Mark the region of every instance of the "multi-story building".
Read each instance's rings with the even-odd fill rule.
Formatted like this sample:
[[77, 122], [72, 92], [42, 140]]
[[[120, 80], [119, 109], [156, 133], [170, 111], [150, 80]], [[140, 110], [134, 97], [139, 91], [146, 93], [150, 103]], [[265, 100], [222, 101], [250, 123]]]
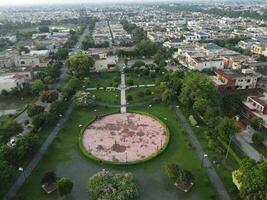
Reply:
[[257, 83], [259, 76], [249, 69], [235, 70], [226, 69], [222, 70], [218, 70], [215, 72], [216, 76], [210, 76], [211, 79], [220, 92], [227, 92], [239, 90], [254, 89], [257, 87]]

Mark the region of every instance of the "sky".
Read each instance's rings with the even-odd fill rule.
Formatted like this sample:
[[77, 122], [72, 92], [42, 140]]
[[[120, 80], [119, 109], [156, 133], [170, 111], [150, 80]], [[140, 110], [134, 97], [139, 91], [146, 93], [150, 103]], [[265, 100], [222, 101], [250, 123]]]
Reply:
[[[0, 0], [0, 6], [5, 6], [24, 5], [31, 5], [50, 4], [68, 4], [87, 3], [99, 3], [103, 2], [108, 3], [120, 2], [124, 3], [129, 1], [130, 2], [135, 2], [140, 3], [145, 1], [143, 0], [96, 0], [98, 1], [94, 0]], [[155, 2], [165, 1], [163, 0], [152, 0]], [[147, 1], [153, 1], [151, 0], [144, 0]]]

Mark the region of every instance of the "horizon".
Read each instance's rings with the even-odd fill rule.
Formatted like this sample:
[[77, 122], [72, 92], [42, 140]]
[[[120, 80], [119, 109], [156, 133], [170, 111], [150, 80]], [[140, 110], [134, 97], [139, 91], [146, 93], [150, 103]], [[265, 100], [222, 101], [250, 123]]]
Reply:
[[[33, 6], [54, 5], [60, 5], [64, 4], [69, 5], [90, 4], [127, 4], [154, 3], [187, 3], [206, 2], [226, 2], [231, 0], [100, 0], [96, 2], [97, 1], [91, 0], [37, 0], [39, 1], [33, 0], [14, 0], [11, 2], [8, 0], [1, 0], [0, 3], [0, 7], [4, 7], [25, 6]], [[237, 2], [246, 2], [249, 0], [239, 0]], [[254, 0], [255, 2], [258, 1], [262, 1], [260, 0]]]

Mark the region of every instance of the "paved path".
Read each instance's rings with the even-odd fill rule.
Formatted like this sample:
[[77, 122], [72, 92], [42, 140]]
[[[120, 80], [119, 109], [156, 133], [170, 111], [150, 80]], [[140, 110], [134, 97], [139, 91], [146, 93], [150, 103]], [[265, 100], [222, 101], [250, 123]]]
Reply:
[[121, 94], [120, 98], [121, 96], [121, 113], [125, 113], [127, 112], [126, 101], [126, 94], [125, 89], [126, 91], [125, 78], [125, 74], [122, 69], [121, 74], [121, 83], [120, 88]]
[[207, 157], [204, 157], [205, 152], [203, 150], [200, 144], [197, 139], [194, 135], [192, 130], [187, 120], [184, 116], [180, 108], [176, 105], [176, 112], [177, 116], [180, 120], [181, 121], [187, 137], [197, 153], [203, 164], [207, 172], [209, 178], [218, 195], [221, 200], [229, 200], [231, 199], [224, 186], [220, 178], [215, 171], [212, 166]]
[[45, 141], [41, 147], [35, 155], [31, 161], [24, 170], [24, 173], [23, 173], [18, 177], [16, 181], [5, 196], [4, 196], [3, 200], [7, 200], [14, 196], [19, 190], [22, 186], [26, 180], [31, 174], [34, 169], [37, 165], [48, 148], [49, 146], [54, 140], [60, 131], [62, 129], [65, 122], [69, 117], [73, 110], [74, 106], [72, 104], [60, 120], [57, 125], [52, 131]]
[[248, 157], [257, 161], [262, 160], [260, 159], [265, 159], [263, 160], [267, 161], [267, 159], [261, 154], [256, 150], [248, 143], [246, 141], [241, 134], [236, 134], [234, 140], [234, 141]]
[[15, 114], [16, 114], [17, 110], [15, 109], [11, 109], [7, 110], [0, 110], [0, 118], [2, 115]]

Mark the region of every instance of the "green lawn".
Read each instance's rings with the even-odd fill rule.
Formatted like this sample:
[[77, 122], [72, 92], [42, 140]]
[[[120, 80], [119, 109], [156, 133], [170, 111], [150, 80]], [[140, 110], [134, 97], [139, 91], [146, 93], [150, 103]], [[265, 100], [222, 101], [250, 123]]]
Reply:
[[150, 84], [154, 84], [156, 80], [160, 75], [158, 75], [154, 78], [150, 78], [149, 76], [146, 76], [132, 72], [128, 72], [130, 73], [126, 73], [126, 82], [127, 84], [127, 80], [132, 79], [134, 81], [134, 85]]
[[20, 109], [21, 109], [27, 104], [33, 101], [34, 97], [26, 97], [22, 98], [12, 97], [5, 97], [1, 96], [0, 99], [0, 110], [17, 109], [15, 110]]
[[90, 92], [96, 96], [96, 100], [97, 102], [101, 102], [111, 104], [116, 104], [116, 105], [120, 104], [120, 91], [118, 90], [113, 91], [99, 90], [95, 90], [97, 91], [92, 91]]
[[[108, 87], [112, 86], [113, 80], [116, 76], [120, 80], [120, 72], [93, 72], [95, 73], [91, 73], [89, 79], [90, 77], [90, 85], [87, 87]], [[118, 82], [120, 83], [120, 81]]]
[[[97, 163], [85, 157], [80, 151], [78, 143], [78, 137], [80, 129], [79, 124], [86, 124], [89, 120], [93, 118], [95, 114], [93, 110], [96, 109], [96, 114], [99, 115], [113, 112], [118, 110], [106, 108], [75, 109], [70, 118], [66, 123], [63, 129], [48, 150], [38, 165], [21, 190], [26, 200], [42, 200], [57, 199], [58, 195], [56, 192], [50, 195], [45, 194], [41, 188], [40, 181], [43, 174], [50, 170], [55, 170], [58, 176], [65, 176], [71, 178], [74, 182], [74, 186], [72, 194], [73, 199], [88, 199], [87, 185], [89, 176], [103, 169], [107, 169], [115, 172], [120, 171], [127, 171], [133, 173], [139, 185], [140, 191], [140, 199], [149, 200], [161, 200], [166, 199], [170, 200], [185, 199], [214, 199], [216, 196], [205, 172], [201, 167], [201, 163], [192, 147], [190, 147], [180, 124], [176, 119], [175, 113], [172, 108], [167, 106], [162, 103], [153, 104], [152, 108], [144, 107], [134, 107], [129, 110], [147, 112], [154, 115], [163, 121], [167, 118], [165, 121], [170, 130], [171, 136], [170, 143], [166, 151], [156, 158], [145, 163], [131, 166], [112, 166]], [[176, 189], [169, 181], [164, 172], [164, 164], [174, 162], [187, 169], [192, 171], [195, 177], [195, 184], [189, 193], [184, 193]]]
[[[155, 87], [147, 87], [143, 88], [133, 88], [126, 90], [126, 96], [129, 95], [130, 95], [134, 98], [133, 99], [132, 101], [127, 101], [128, 104], [132, 104], [137, 103], [147, 102], [154, 99], [156, 96], [155, 91]], [[153, 93], [150, 95], [145, 95], [142, 97], [141, 98], [138, 94], [141, 92], [144, 92], [144, 94], [147, 89], [151, 91]]]

